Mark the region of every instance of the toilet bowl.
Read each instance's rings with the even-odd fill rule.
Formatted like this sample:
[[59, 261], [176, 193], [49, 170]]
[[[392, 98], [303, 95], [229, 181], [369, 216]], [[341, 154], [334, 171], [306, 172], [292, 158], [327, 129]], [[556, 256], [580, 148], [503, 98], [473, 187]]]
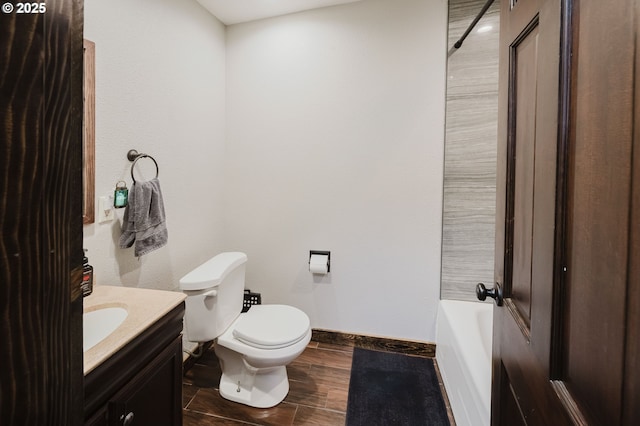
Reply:
[[275, 406], [285, 398], [289, 390], [289, 382], [285, 367], [302, 353], [311, 339], [311, 331], [308, 318], [304, 312], [290, 306], [280, 305], [255, 305], [247, 312], [241, 315], [217, 340], [214, 349], [221, 363], [222, 373], [219, 389], [221, 395], [227, 399], [255, 407], [265, 408]]
[[285, 305], [254, 305], [245, 313], [241, 313], [244, 288], [246, 254], [237, 252], [222, 253], [195, 269], [180, 280], [181, 289], [186, 293], [185, 328], [187, 339], [194, 342], [206, 342], [214, 340], [214, 350], [220, 362], [222, 373], [219, 390], [223, 398], [254, 407], [265, 408], [275, 406], [285, 398], [289, 389], [286, 366], [302, 353], [311, 339], [310, 319], [304, 312], [294, 307]]

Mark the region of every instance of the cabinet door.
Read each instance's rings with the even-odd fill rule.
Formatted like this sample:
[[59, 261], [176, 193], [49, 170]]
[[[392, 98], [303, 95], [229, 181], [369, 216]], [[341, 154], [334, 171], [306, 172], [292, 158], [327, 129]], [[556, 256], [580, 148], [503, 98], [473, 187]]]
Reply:
[[182, 426], [181, 392], [182, 362], [182, 340], [179, 336], [155, 358], [112, 398], [108, 405], [108, 425], [127, 425]]
[[101, 409], [97, 411], [90, 419], [85, 421], [84, 426], [108, 426], [108, 418], [107, 416], [108, 412], [106, 406]]

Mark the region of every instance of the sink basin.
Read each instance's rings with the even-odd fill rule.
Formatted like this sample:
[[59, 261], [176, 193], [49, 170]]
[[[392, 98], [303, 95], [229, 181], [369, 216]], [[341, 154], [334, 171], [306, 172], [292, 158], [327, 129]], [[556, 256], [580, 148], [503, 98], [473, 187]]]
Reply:
[[83, 313], [83, 351], [87, 351], [115, 331], [122, 323], [126, 318], [128, 314], [127, 310], [121, 307], [107, 307]]

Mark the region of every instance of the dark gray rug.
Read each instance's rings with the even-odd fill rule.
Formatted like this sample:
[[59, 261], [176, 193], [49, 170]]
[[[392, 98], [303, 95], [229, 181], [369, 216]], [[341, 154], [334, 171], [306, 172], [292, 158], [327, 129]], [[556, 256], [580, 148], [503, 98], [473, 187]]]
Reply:
[[346, 422], [346, 426], [374, 426], [381, 425], [432, 426], [449, 425], [446, 409], [439, 385], [435, 367], [432, 359], [387, 352], [372, 351], [355, 347], [353, 358], [349, 389]]

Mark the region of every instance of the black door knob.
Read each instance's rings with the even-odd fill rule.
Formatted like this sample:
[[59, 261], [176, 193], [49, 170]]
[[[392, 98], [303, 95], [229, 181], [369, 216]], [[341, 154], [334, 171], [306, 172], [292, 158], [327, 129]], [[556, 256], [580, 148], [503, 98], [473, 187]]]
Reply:
[[487, 297], [493, 298], [498, 306], [502, 306], [503, 297], [502, 296], [502, 291], [500, 285], [496, 282], [495, 288], [489, 289], [482, 283], [478, 283], [476, 287], [476, 295], [479, 300], [482, 301], [486, 300]]

